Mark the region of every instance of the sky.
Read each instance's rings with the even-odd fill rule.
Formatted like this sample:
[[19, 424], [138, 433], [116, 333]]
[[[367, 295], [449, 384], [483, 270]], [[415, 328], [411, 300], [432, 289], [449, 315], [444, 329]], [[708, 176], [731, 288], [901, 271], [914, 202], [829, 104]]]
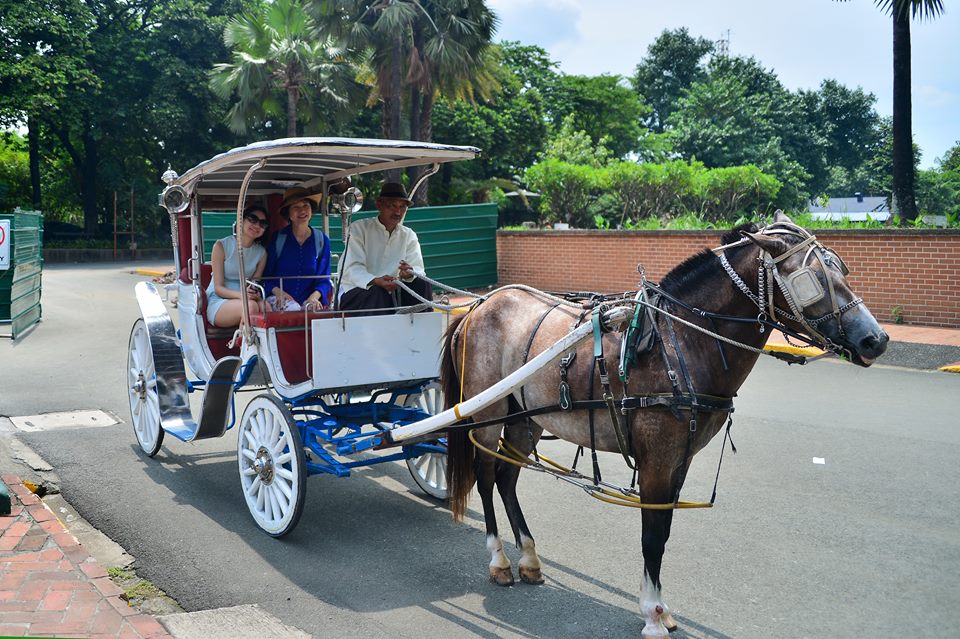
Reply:
[[[501, 21], [495, 38], [543, 47], [564, 73], [583, 75], [617, 74], [628, 77], [646, 54], [648, 47], [662, 31], [686, 26], [691, 34], [713, 40], [728, 39], [731, 55], [753, 56], [766, 68], [772, 70], [788, 89], [817, 89], [823, 79], [834, 79], [851, 88], [860, 87], [876, 96], [876, 109], [881, 116], [892, 115], [892, 20], [870, 0], [792, 0], [554, 0], [486, 0]], [[960, 1], [944, 1], [946, 11], [934, 20], [914, 21], [911, 28], [912, 50], [913, 128], [915, 142], [921, 147], [921, 167], [930, 169], [960, 137]]]

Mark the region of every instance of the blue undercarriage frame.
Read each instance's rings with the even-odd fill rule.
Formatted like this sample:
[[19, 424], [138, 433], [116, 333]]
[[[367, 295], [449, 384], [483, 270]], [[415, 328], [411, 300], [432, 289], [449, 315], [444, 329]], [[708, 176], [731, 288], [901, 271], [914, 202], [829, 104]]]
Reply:
[[[349, 476], [352, 468], [415, 458], [428, 453], [447, 454], [446, 438], [403, 446], [399, 452], [349, 461], [338, 458], [372, 450], [382, 442], [380, 435], [395, 425], [407, 425], [428, 418], [431, 414], [417, 407], [403, 406], [399, 399], [420, 394], [429, 381], [413, 385], [378, 391], [355, 402], [350, 392], [334, 395], [312, 393], [292, 399], [284, 398], [295, 418], [307, 457], [306, 468], [308, 475], [329, 474], [341, 477]], [[240, 377], [234, 384], [238, 391], [248, 379], [256, 357], [242, 367]], [[208, 385], [204, 380], [187, 380], [188, 391], [192, 393]], [[232, 429], [236, 422], [235, 399], [231, 398], [231, 418], [226, 430]]]
[[421, 393], [425, 384], [380, 391], [355, 402], [349, 393], [326, 397], [311, 395], [290, 401], [291, 411], [296, 418], [307, 457], [307, 475], [330, 474], [340, 477], [349, 476], [353, 468], [413, 458], [429, 453], [447, 454], [446, 440], [442, 438], [436, 441], [411, 444], [394, 453], [344, 461], [342, 457], [373, 450], [382, 440], [380, 435], [395, 425], [407, 425], [427, 418], [431, 414], [419, 408], [401, 405], [400, 399]]

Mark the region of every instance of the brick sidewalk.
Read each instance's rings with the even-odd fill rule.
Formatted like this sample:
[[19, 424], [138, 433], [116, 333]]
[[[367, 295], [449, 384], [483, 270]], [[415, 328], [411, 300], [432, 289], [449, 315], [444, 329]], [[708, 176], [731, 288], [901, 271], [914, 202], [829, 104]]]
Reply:
[[0, 516], [0, 636], [62, 636], [104, 639], [171, 638], [165, 629], [151, 616], [140, 613], [119, 596], [123, 593], [110, 579], [104, 569], [64, 527], [48, 507], [13, 475], [3, 475], [2, 480], [10, 489], [12, 511], [9, 516]]

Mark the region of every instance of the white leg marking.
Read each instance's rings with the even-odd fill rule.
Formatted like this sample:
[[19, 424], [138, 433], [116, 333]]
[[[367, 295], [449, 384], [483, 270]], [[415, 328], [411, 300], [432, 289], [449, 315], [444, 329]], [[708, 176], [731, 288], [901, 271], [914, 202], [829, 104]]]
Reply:
[[494, 535], [488, 535], [486, 539], [486, 546], [491, 555], [491, 560], [489, 565], [491, 572], [497, 569], [511, 569], [511, 563], [503, 551], [503, 546], [499, 537]]
[[541, 566], [535, 547], [535, 543], [533, 539], [521, 534], [521, 544], [522, 554], [518, 564], [521, 569], [540, 570]]
[[661, 600], [661, 592], [654, 586], [645, 571], [643, 583], [643, 590], [641, 598], [641, 610], [645, 623], [641, 633], [642, 638], [658, 638], [667, 637], [669, 633], [662, 622], [662, 615], [667, 611]]

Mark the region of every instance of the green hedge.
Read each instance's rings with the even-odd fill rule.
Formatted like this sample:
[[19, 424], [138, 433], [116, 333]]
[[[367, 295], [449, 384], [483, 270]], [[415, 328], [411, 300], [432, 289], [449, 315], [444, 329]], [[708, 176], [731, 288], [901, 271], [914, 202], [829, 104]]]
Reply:
[[524, 175], [530, 188], [541, 194], [541, 213], [548, 221], [564, 221], [581, 228], [615, 226], [627, 227], [642, 219], [655, 217], [665, 221], [692, 214], [708, 222], [733, 221], [740, 217], [771, 208], [782, 186], [776, 178], [764, 173], [752, 165], [711, 169], [698, 162], [673, 161], [660, 164], [640, 164], [628, 161], [621, 161], [597, 168], [550, 159], [531, 166]]

